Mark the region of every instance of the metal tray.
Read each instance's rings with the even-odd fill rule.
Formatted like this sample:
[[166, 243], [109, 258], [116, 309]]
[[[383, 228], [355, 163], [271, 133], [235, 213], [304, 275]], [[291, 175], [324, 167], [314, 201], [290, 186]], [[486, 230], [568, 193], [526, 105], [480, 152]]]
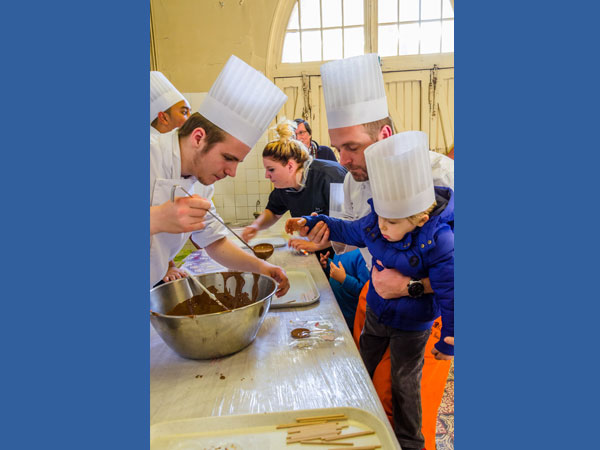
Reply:
[[286, 274], [290, 283], [290, 290], [283, 296], [278, 298], [274, 296], [272, 299], [270, 308], [285, 308], [305, 306], [315, 303], [320, 298], [320, 294], [312, 277], [309, 272], [288, 270]]
[[[400, 450], [398, 443], [384, 423], [372, 414], [362, 409], [345, 407], [328, 408], [256, 414], [197, 418], [159, 423], [151, 426], [150, 433], [150, 450], [201, 449], [227, 448], [239, 450], [268, 450], [291, 449], [286, 443], [287, 429], [275, 429], [277, 425], [294, 422], [296, 418], [341, 413], [349, 417], [346, 423], [350, 426], [343, 433], [348, 433], [372, 429], [376, 434], [351, 438], [344, 442], [354, 442], [355, 446], [380, 445], [382, 450]], [[322, 450], [337, 446], [325, 444], [326, 445], [310, 445], [311, 450]], [[297, 448], [308, 447], [298, 444]], [[353, 447], [338, 446], [342, 449]]]

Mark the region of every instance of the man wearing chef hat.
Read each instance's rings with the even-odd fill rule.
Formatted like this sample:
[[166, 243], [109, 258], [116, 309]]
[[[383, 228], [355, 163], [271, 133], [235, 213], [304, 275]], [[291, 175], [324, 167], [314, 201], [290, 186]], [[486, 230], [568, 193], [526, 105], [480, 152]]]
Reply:
[[[344, 182], [344, 202], [342, 218], [355, 221], [371, 213], [368, 201], [372, 196], [364, 153], [367, 147], [377, 141], [390, 137], [393, 133], [393, 125], [389, 115], [383, 79], [378, 57], [375, 53], [324, 63], [320, 68], [331, 144], [339, 150], [341, 164], [349, 170]], [[435, 424], [449, 368], [449, 361], [439, 361], [426, 351], [422, 382], [423, 412], [423, 427], [429, 449], [435, 448]], [[388, 299], [406, 296], [418, 296], [432, 292], [428, 279], [414, 280], [393, 269], [378, 270], [374, 267], [371, 278], [374, 288], [381, 297]], [[454, 188], [454, 167], [451, 159], [435, 152], [429, 152], [434, 185]], [[313, 228], [309, 236], [313, 240], [321, 241], [321, 245], [325, 245], [322, 238], [328, 231], [322, 222]], [[372, 257], [366, 248], [360, 248], [361, 252], [370, 270]], [[363, 320], [367, 285], [361, 294], [362, 314]], [[421, 438], [416, 436], [415, 440], [402, 447], [416, 447]], [[440, 334], [435, 331], [427, 345], [428, 350], [433, 347], [433, 339]], [[362, 328], [355, 321], [355, 338]], [[389, 394], [389, 368], [385, 374], [387, 378], [386, 388]], [[337, 251], [344, 252], [343, 246], [333, 246]], [[434, 331], [440, 326], [438, 321], [434, 326]], [[358, 323], [361, 315], [357, 309]], [[377, 390], [381, 398], [383, 391]]]
[[183, 125], [191, 113], [190, 106], [188, 102], [185, 98], [161, 72], [157, 71], [150, 71], [150, 112], [151, 134], [155, 136], [168, 132]]
[[[235, 176], [238, 164], [243, 160], [258, 140], [287, 99], [286, 95], [263, 75], [235, 56], [231, 56], [208, 93], [198, 111], [191, 116], [182, 127], [151, 139], [150, 152], [150, 198], [151, 206], [150, 287], [154, 286], [164, 275], [168, 263], [181, 249], [193, 230], [202, 230], [194, 235], [194, 241], [207, 251], [208, 255], [222, 265], [231, 269], [261, 273], [273, 277], [279, 284], [277, 295], [283, 295], [289, 288], [289, 281], [282, 269], [245, 252], [226, 238], [226, 229], [217, 220], [206, 224], [203, 219], [209, 209], [215, 215], [216, 210], [210, 199], [214, 190], [213, 183], [228, 176]], [[194, 185], [198, 181], [209, 188], [201, 197], [194, 192]], [[184, 191], [178, 186], [193, 194], [193, 198], [185, 197]], [[184, 196], [171, 201], [173, 193]]]
[[443, 340], [454, 335], [454, 235], [451, 224], [454, 219], [454, 198], [452, 189], [445, 187], [434, 187], [430, 165], [427, 133], [411, 131], [390, 136], [373, 144], [365, 151], [366, 163], [370, 174], [373, 197], [368, 201], [372, 212], [358, 220], [343, 220], [321, 215], [287, 220], [286, 231], [297, 229], [304, 221], [311, 229], [317, 221], [327, 222], [331, 238], [337, 241], [368, 248], [377, 264], [395, 268], [415, 278], [429, 276], [436, 293], [423, 295], [416, 300], [407, 296], [389, 300], [378, 295], [373, 286], [368, 287], [366, 320], [360, 339], [360, 354], [370, 375], [374, 375], [375, 370], [389, 345], [391, 354], [392, 394], [394, 429], [403, 449], [422, 449], [420, 388], [424, 354], [434, 320], [442, 314], [442, 328], [434, 347], [434, 353], [450, 359], [455, 349]]
[[[190, 106], [187, 100], [161, 72], [157, 71], [150, 71], [150, 123], [151, 139], [161, 134], [182, 126], [190, 115]], [[177, 268], [173, 260], [168, 262], [168, 269], [162, 281], [173, 281], [185, 277], [186, 273]]]

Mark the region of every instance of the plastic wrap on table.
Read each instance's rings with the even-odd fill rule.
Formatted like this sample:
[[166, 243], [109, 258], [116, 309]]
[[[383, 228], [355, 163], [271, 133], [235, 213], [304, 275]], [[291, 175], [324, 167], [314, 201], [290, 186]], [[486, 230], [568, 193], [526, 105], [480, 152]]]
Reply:
[[[374, 414], [389, 425], [384, 411], [326, 278], [316, 258], [297, 257], [283, 247], [275, 250], [271, 262], [288, 270], [309, 270], [320, 293], [320, 301], [308, 306], [293, 309], [287, 308], [270, 310], [255, 339], [248, 347], [232, 355], [212, 360], [190, 360], [179, 357], [165, 344], [151, 327], [150, 352], [151, 358], [150, 381], [150, 424], [189, 418], [263, 413], [323, 408], [350, 407], [361, 408]], [[336, 333], [333, 341], [325, 341], [310, 348], [296, 350], [291, 348], [288, 324], [296, 320], [328, 320]]]
[[181, 268], [188, 271], [194, 275], [198, 275], [206, 273], [228, 271], [228, 269], [212, 259], [206, 252], [204, 249], [200, 249], [187, 256], [182, 265]]
[[339, 330], [334, 325], [332, 321], [325, 318], [314, 317], [310, 318], [300, 318], [289, 320], [286, 324], [288, 331], [288, 346], [293, 349], [311, 350], [318, 346], [333, 346], [341, 344], [344, 339]]
[[[170, 350], [159, 338], [151, 340], [151, 352], [155, 352], [160, 362], [154, 364], [151, 389], [155, 392], [162, 391], [162, 395], [153, 396], [153, 401], [163, 401], [177, 407], [177, 417], [212, 416], [280, 411], [338, 406], [343, 405], [377, 410], [380, 406], [376, 395], [366, 395], [373, 387], [349, 334], [336, 345], [318, 345], [304, 351], [292, 351], [288, 344], [288, 319], [282, 316], [268, 314], [254, 342], [243, 351], [227, 357], [204, 361], [183, 359]], [[334, 322], [340, 331], [346, 326], [341, 318]], [[152, 421], [168, 420], [158, 415]], [[348, 348], [357, 353], [349, 358]]]

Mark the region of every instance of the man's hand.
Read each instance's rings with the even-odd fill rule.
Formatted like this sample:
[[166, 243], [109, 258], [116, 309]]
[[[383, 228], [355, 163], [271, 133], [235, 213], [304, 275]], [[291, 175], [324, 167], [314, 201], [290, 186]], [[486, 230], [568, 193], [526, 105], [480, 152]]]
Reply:
[[327, 269], [328, 257], [330, 253], [329, 251], [324, 254], [321, 254], [319, 260], [320, 258], [320, 263], [323, 269]]
[[[408, 284], [411, 278], [404, 275], [395, 269], [391, 269], [385, 268], [381, 271], [374, 265], [372, 272], [371, 281], [376, 292], [384, 299], [391, 299], [406, 296], [408, 296]], [[377, 259], [377, 264], [383, 266], [382, 262]]]
[[161, 232], [173, 233], [173, 234], [190, 232], [200, 230], [204, 228], [204, 218], [211, 205], [210, 201], [202, 198], [196, 194], [191, 197], [176, 197], [174, 202], [168, 201], [160, 205], [151, 207], [150, 212], [150, 231], [151, 235]]
[[[436, 360], [449, 360], [453, 359], [453, 356], [452, 355], [448, 355], [438, 351], [434, 346], [431, 351], [431, 352], [435, 357]], [[446, 341], [449, 338], [445, 338], [445, 342], [450, 343]]]
[[242, 234], [241, 232], [241, 237], [247, 242], [251, 239], [255, 237], [258, 232], [258, 227], [253, 225], [249, 225], [243, 229]]
[[304, 228], [304, 226], [306, 223], [306, 219], [302, 218], [291, 218], [286, 221], [285, 228], [286, 233], [291, 234], [293, 234], [294, 231], [298, 231]]
[[303, 250], [310, 253], [314, 253], [318, 250], [320, 250], [316, 244], [312, 242], [301, 239], [290, 239], [288, 242], [289, 247], [299, 251]]
[[346, 276], [346, 272], [343, 266], [341, 261], [339, 261], [339, 266], [336, 266], [333, 260], [330, 264], [330, 277], [334, 279], [340, 283], [344, 283]]
[[171, 264], [167, 272], [167, 273], [163, 279], [164, 282], [174, 281], [178, 279], [184, 278], [188, 276], [187, 273], [179, 269], [173, 265], [172, 267]]
[[286, 294], [290, 287], [288, 279], [284, 270], [277, 266], [264, 262], [264, 263], [260, 271], [263, 274], [271, 277], [276, 280], [279, 285], [275, 295], [278, 297], [280, 297]]
[[444, 337], [444, 342], [450, 345], [454, 346], [454, 337], [448, 336], [445, 339]]

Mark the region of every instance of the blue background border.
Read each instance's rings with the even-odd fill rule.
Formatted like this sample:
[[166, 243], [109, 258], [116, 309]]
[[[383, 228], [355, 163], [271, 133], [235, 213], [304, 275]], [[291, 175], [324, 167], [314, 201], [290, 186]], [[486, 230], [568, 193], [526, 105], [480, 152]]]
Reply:
[[456, 294], [457, 337], [455, 399], [456, 449], [572, 449], [597, 447], [597, 435], [598, 373], [595, 368], [599, 295], [596, 286], [599, 247], [595, 229], [595, 188], [598, 176], [598, 144], [593, 132], [598, 128], [598, 95], [596, 61], [598, 6], [549, 2], [479, 2], [458, 0], [456, 14], [456, 110]]
[[148, 183], [149, 2], [27, 2], [17, 5], [11, 2], [2, 6], [1, 21], [3, 89], [2, 104], [3, 271], [2, 372], [3, 448], [149, 448], [149, 434], [148, 211], [147, 207]]
[[[2, 137], [2, 258], [4, 318], [2, 328], [3, 442], [10, 448], [48, 448], [59, 442], [62, 448], [147, 448], [149, 419], [148, 278], [148, 225], [147, 196], [149, 3], [108, 1], [100, 3], [79, 2], [3, 4], [0, 31], [3, 44]], [[480, 2], [460, 0], [457, 5], [456, 36], [456, 211], [457, 373], [456, 392], [457, 449], [553, 448], [592, 448], [598, 400], [596, 358], [598, 295], [595, 285], [598, 263], [594, 194], [598, 171], [597, 16], [597, 6], [565, 5], [560, 9], [547, 2]]]

